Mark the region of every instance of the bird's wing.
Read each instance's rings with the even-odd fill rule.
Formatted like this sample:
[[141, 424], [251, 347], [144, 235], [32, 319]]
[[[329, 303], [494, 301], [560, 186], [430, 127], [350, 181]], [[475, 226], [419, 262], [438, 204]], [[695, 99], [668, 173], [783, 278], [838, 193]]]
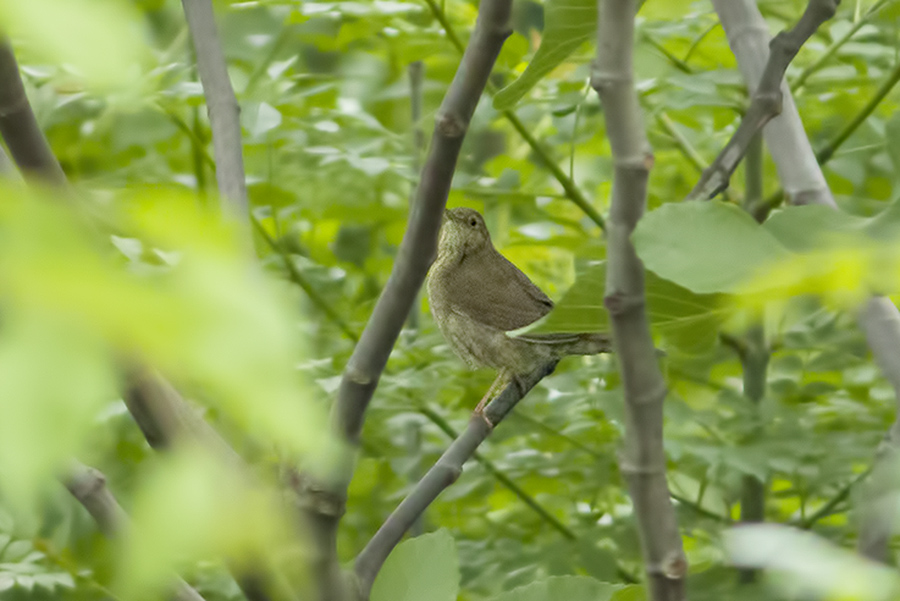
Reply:
[[553, 302], [514, 265], [492, 248], [488, 248], [481, 252], [466, 256], [445, 282], [452, 292], [452, 309], [476, 321], [507, 331], [516, 329], [532, 323], [550, 311], [553, 306]]

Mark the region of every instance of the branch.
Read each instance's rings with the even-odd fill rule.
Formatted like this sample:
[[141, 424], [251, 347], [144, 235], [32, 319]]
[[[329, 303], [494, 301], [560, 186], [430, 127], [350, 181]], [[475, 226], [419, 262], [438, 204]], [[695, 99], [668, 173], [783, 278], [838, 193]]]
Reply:
[[783, 98], [788, 89], [783, 80], [785, 71], [802, 46], [817, 30], [819, 26], [834, 15], [840, 0], [810, 0], [805, 11], [793, 29], [779, 33], [770, 43], [770, 55], [752, 98], [751, 103], [737, 130], [710, 167], [705, 170], [700, 180], [688, 196], [688, 200], [711, 198], [728, 187], [730, 179], [757, 133], [771, 120], [782, 112]]
[[26, 95], [16, 59], [11, 44], [5, 37], [0, 40], [0, 132], [17, 166], [26, 178], [35, 178], [58, 187], [68, 188], [68, 182], [64, 173], [41, 130]]
[[[780, 181], [791, 202], [798, 204], [820, 203], [835, 206], [833, 198], [818, 164], [789, 89], [783, 82], [781, 86], [782, 100], [781, 113], [762, 129], [765, 143], [776, 165]], [[713, 0], [713, 5], [719, 17], [746, 84], [751, 93], [755, 90], [768, 62], [770, 40], [766, 23], [753, 2], [749, 0]]]
[[[100, 530], [106, 538], [113, 539], [122, 534], [127, 528], [128, 517], [107, 487], [105, 476], [98, 470], [73, 461], [63, 479], [64, 485], [76, 500], [81, 503], [96, 522]], [[177, 601], [204, 601], [204, 598], [181, 578], [176, 577], [174, 581], [175, 586], [174, 597]]]
[[181, 0], [194, 44], [199, 75], [204, 91], [212, 133], [214, 152], [217, 164], [216, 175], [219, 191], [223, 198], [226, 209], [237, 222], [243, 225], [247, 225], [248, 203], [242, 152], [241, 129], [239, 118], [240, 109], [228, 75], [226, 62], [219, 40], [211, 0]]
[[332, 412], [332, 423], [339, 438], [349, 444], [331, 481], [319, 482], [311, 478], [302, 478], [306, 497], [302, 503], [317, 547], [324, 553], [316, 562], [315, 569], [319, 579], [319, 598], [325, 600], [344, 598], [346, 585], [342, 579], [336, 548], [337, 529], [346, 501], [346, 492], [352, 475], [354, 459], [350, 451], [357, 446], [366, 411], [394, 345], [436, 254], [438, 233], [463, 139], [502, 45], [511, 32], [509, 25], [512, 0], [482, 0], [475, 28], [455, 76], [439, 109], [431, 144], [414, 197], [408, 225], [389, 279], [345, 368]]
[[[859, 322], [874, 356], [884, 375], [894, 388], [898, 407], [897, 417], [876, 456], [866, 490], [860, 497], [863, 501], [862, 521], [858, 542], [859, 551], [866, 557], [885, 562], [889, 559], [888, 536], [892, 531], [897, 500], [900, 495], [900, 487], [895, 481], [896, 463], [900, 450], [900, 313], [890, 299], [876, 296], [869, 299], [860, 311]], [[837, 208], [816, 161], [789, 93], [785, 97], [785, 111], [776, 127], [765, 127], [764, 134], [784, 187], [795, 204], [813, 202]], [[715, 6], [748, 85], [752, 88], [759, 77], [759, 67], [767, 58], [765, 46], [767, 32], [763, 18], [753, 0], [713, 0]]]
[[[602, 229], [605, 230], [605, 220], [590, 203], [575, 183], [559, 166], [550, 153], [531, 133], [518, 117], [514, 111], [508, 109], [501, 112], [502, 114], [542, 161], [566, 193], [566, 197], [579, 207], [588, 217]], [[433, 15], [445, 30], [447, 37], [458, 52], [463, 53], [463, 45], [442, 8], [435, 0], [425, 0]], [[495, 87], [489, 82], [487, 88], [490, 94], [494, 92]]]
[[554, 371], [557, 361], [552, 361], [513, 382], [488, 404], [483, 415], [473, 415], [465, 431], [456, 439], [383, 524], [355, 560], [355, 568], [363, 598], [367, 600], [373, 583], [385, 560], [400, 541], [403, 535], [440, 493], [456, 481], [462, 472], [462, 466], [475, 452], [477, 448], [525, 395], [541, 380]]
[[628, 484], [640, 537], [648, 584], [648, 598], [652, 601], [675, 601], [684, 599], [687, 564], [678, 530], [677, 519], [666, 481], [666, 459], [663, 444], [663, 403], [668, 389], [658, 365], [645, 308], [644, 268], [630, 240], [630, 236], [645, 209], [648, 177], [653, 158], [645, 133], [637, 95], [633, 82], [633, 52], [635, 0], [600, 0], [597, 56], [592, 72], [591, 83], [601, 100], [615, 166], [612, 197], [607, 232], [608, 268], [604, 303], [609, 312], [616, 353], [619, 359], [625, 402], [625, 434], [620, 469]]

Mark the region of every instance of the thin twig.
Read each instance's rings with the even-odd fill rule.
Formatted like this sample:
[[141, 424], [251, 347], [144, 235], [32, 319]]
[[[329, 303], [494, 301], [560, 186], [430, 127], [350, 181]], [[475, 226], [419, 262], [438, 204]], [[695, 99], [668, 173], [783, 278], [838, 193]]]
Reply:
[[736, 132], [713, 162], [687, 197], [688, 200], [709, 199], [728, 187], [729, 181], [755, 136], [767, 123], [781, 112], [783, 99], [782, 85], [785, 71], [802, 46], [817, 30], [819, 26], [835, 14], [839, 0], [811, 0], [795, 27], [790, 30], [779, 33], [770, 43], [770, 55], [749, 107]]
[[483, 414], [473, 414], [466, 429], [461, 436], [457, 437], [435, 464], [387, 519], [356, 558], [355, 568], [363, 598], [367, 598], [375, 578], [387, 557], [418, 517], [438, 496], [441, 492], [455, 482], [461, 474], [463, 465], [475, 452], [478, 447], [502, 421], [531, 388], [555, 369], [556, 361], [552, 361], [511, 383], [487, 405]]

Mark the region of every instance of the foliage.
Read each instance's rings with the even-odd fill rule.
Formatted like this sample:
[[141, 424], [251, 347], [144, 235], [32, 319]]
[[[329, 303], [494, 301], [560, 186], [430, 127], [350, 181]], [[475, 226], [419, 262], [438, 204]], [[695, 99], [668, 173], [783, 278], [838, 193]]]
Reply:
[[[41, 126], [84, 201], [67, 211], [6, 184], [0, 209], [2, 301], [0, 459], [0, 599], [104, 599], [145, 581], [119, 582], [120, 563], [154, 557], [143, 577], [162, 585], [172, 565], [210, 601], [241, 598], [211, 549], [249, 549], [281, 544], [282, 521], [240, 519], [271, 499], [242, 498], [240, 482], [220, 490], [215, 467], [187, 452], [167, 464], [151, 453], [118, 399], [117, 367], [139, 356], [173, 379], [212, 424], [256, 466], [253, 476], [270, 483], [285, 460], [327, 461], [331, 444], [322, 433], [323, 400], [332, 400], [354, 342], [302, 291], [290, 286], [281, 255], [257, 235], [255, 243], [267, 281], [216, 217], [210, 129], [178, 0], [110, 1], [117, 14], [53, 12], [66, 2], [28, 0], [3, 9]], [[707, 3], [649, 0], [639, 13], [636, 79], [656, 160], [649, 184], [649, 210], [634, 239], [648, 268], [648, 308], [668, 383], [666, 442], [670, 479], [689, 562], [692, 600], [762, 595], [754, 586], [739, 588], [720, 536], [738, 518], [744, 477], [765, 483], [767, 520], [809, 530], [841, 549], [851, 549], [858, 535], [848, 490], [866, 470], [894, 417], [894, 393], [874, 364], [846, 301], [838, 306], [814, 298], [850, 254], [833, 239], [890, 239], [897, 170], [897, 93], [888, 94], [823, 164], [829, 184], [849, 219], [811, 207], [780, 210], [761, 227], [735, 206], [745, 195], [741, 168], [725, 201], [687, 206], [679, 203], [736, 127], [748, 99], [724, 35]], [[247, 179], [253, 214], [324, 302], [359, 333], [390, 271], [405, 225], [418, 157], [411, 130], [428, 130], [460, 57], [429, 5], [413, 0], [216, 2], [230, 74], [241, 103]], [[383, 574], [382, 598], [401, 599], [400, 586], [442, 583], [428, 599], [642, 598], [643, 586], [623, 586], [643, 570], [632, 510], [616, 460], [624, 424], [616, 357], [567, 358], [489, 439], [480, 456], [425, 514], [421, 536], [399, 546]], [[547, 19], [520, 14], [495, 70], [497, 98], [478, 105], [448, 202], [482, 210], [496, 245], [560, 305], [538, 328], [601, 328], [603, 232], [570, 201], [544, 161], [502, 113], [508, 106], [601, 213], [606, 212], [613, 169], [597, 98], [587, 90], [592, 32], [570, 36], [556, 18], [567, 3], [522, 3]], [[442, 424], [460, 431], [495, 374], [465, 371], [433, 327], [424, 298], [416, 312], [419, 326], [401, 335], [367, 416], [363, 443], [338, 541], [342, 560], [350, 561], [450, 442]], [[869, 15], [870, 2], [849, 3], [806, 45], [788, 72], [813, 147], [829, 148], [896, 67], [897, 2]], [[717, 334], [742, 335], [743, 316], [731, 296], [768, 262], [788, 257], [781, 294], [792, 298], [764, 324], [772, 349], [765, 397], [757, 410], [743, 396], [740, 358]], [[101, 541], [88, 516], [52, 479], [71, 454], [102, 469], [139, 531], [158, 534], [152, 547], [134, 550]], [[812, 568], [824, 558], [794, 553], [795, 565], [821, 599], [843, 593], [877, 600], [890, 586], [848, 590]], [[794, 23], [806, 4], [795, 0], [759, 3], [773, 32]], [[475, 19], [474, 3], [435, 4], [464, 44]], [[424, 119], [412, 122], [407, 66], [418, 59], [425, 64]], [[822, 64], [816, 61], [860, 18], [866, 22]], [[764, 196], [778, 198], [777, 172], [765, 161]], [[282, 546], [267, 569], [282, 569], [300, 551]], [[808, 548], [793, 538], [774, 538], [784, 556]], [[870, 277], [856, 280], [853, 300], [869, 292]], [[787, 598], [795, 591], [774, 587], [764, 595]], [[197, 525], [198, 539], [177, 537]], [[549, 53], [561, 62], [538, 65]], [[434, 571], [410, 574], [412, 564]]]

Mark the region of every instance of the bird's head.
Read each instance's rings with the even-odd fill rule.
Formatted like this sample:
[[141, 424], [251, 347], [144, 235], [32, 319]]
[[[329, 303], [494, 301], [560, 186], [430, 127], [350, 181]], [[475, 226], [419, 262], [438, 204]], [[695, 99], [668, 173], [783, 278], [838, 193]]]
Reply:
[[438, 246], [438, 257], [454, 260], [460, 260], [465, 256], [471, 254], [491, 245], [490, 236], [481, 214], [475, 210], [469, 208], [459, 207], [453, 209], [445, 210]]

